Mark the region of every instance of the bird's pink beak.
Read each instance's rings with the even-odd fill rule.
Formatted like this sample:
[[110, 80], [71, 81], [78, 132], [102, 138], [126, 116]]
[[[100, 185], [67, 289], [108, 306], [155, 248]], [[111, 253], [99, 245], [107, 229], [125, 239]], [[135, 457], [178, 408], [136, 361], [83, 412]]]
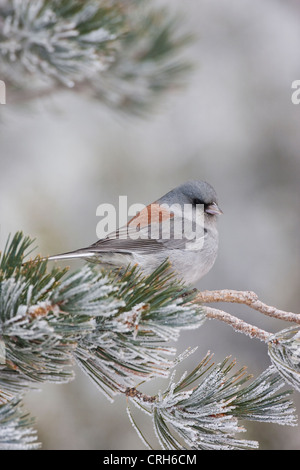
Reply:
[[214, 215], [219, 215], [223, 214], [223, 212], [214, 201], [213, 203], [208, 205], [205, 209], [205, 212]]

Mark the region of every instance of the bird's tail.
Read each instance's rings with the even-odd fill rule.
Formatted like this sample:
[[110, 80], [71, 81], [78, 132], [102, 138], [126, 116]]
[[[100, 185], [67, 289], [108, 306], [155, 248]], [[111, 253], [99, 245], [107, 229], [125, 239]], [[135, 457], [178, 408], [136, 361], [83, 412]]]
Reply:
[[51, 261], [54, 260], [70, 259], [75, 258], [89, 258], [95, 256], [95, 252], [92, 252], [86, 249], [81, 249], [56, 255], [53, 255], [46, 258]]

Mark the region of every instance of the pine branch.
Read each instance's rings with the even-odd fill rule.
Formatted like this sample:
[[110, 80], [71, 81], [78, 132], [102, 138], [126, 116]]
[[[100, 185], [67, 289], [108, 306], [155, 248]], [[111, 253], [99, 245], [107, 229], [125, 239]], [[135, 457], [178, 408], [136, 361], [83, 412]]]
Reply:
[[144, 0], [129, 0], [125, 2], [120, 0], [89, 0], [85, 2], [78, 0], [5, 0], [0, 4], [0, 76], [8, 85], [8, 101], [13, 102], [33, 99], [50, 93], [72, 88], [76, 93], [84, 93], [105, 103], [112, 108], [124, 109], [129, 112], [141, 113], [154, 104], [163, 92], [170, 90], [181, 83], [183, 75], [190, 67], [179, 55], [181, 50], [190, 38], [178, 32], [180, 25], [179, 20], [171, 19], [168, 10], [152, 9]]
[[[239, 423], [240, 419], [274, 422], [281, 424], [294, 425], [296, 420], [288, 392], [278, 392], [286, 382], [299, 390], [300, 377], [299, 356], [299, 328], [295, 327], [275, 334], [264, 333], [273, 366], [249, 384], [250, 377], [243, 368], [233, 373], [234, 364], [227, 359], [214, 367], [208, 354], [192, 372], [184, 374], [179, 381], [174, 382], [174, 368], [196, 350], [188, 350], [179, 355], [170, 343], [178, 338], [182, 330], [201, 326], [212, 309], [199, 303], [199, 293], [180, 282], [171, 271], [168, 260], [149, 276], [145, 276], [135, 267], [116, 272], [97, 271], [95, 267], [88, 265], [73, 274], [56, 267], [47, 272], [47, 260], [37, 257], [24, 263], [24, 258], [32, 249], [32, 240], [18, 232], [7, 244], [0, 258], [0, 399], [0, 413], [4, 418], [0, 425], [0, 437], [5, 434], [7, 416], [15, 416], [13, 410], [17, 410], [24, 393], [42, 382], [64, 383], [74, 378], [73, 367], [75, 361], [111, 401], [116, 394], [123, 395], [152, 417], [157, 437], [162, 447], [168, 449], [228, 449], [255, 448], [258, 443], [236, 438], [236, 434], [243, 430]], [[10, 438], [3, 445], [27, 448], [36, 444], [30, 421], [18, 411], [9, 432]], [[157, 377], [169, 377], [169, 385], [164, 392], [150, 395], [140, 390], [141, 384]], [[127, 411], [132, 423], [146, 444], [147, 440], [131, 413]], [[250, 325], [240, 322], [241, 332], [252, 327], [252, 338], [261, 333]], [[241, 321], [224, 312], [232, 323]]]
[[290, 312], [286, 312], [277, 308], [266, 304], [259, 300], [257, 295], [253, 292], [249, 291], [244, 291], [228, 290], [224, 290], [210, 291], [203, 291], [198, 293], [195, 300], [204, 303], [224, 302], [237, 303], [248, 305], [249, 307], [258, 311], [268, 316], [284, 321], [292, 322], [300, 324], [300, 314]]
[[27, 415], [29, 414], [23, 412], [23, 408], [20, 401], [20, 398], [16, 397], [2, 404], [0, 403], [0, 450], [32, 450], [37, 449], [41, 446], [37, 441], [36, 431], [32, 428], [33, 420]]
[[288, 384], [298, 391], [300, 391], [300, 327], [291, 327], [274, 334], [268, 346], [268, 353], [272, 362], [280, 374]]
[[[216, 366], [209, 364], [211, 356], [207, 355], [199, 365], [187, 377], [186, 373], [176, 384], [172, 375], [168, 388], [162, 393], [150, 400], [137, 393], [128, 395], [136, 404], [153, 416], [154, 427], [162, 448], [171, 450], [184, 449], [192, 450], [199, 449], [208, 449], [223, 450], [257, 448], [258, 442], [240, 439], [236, 439], [235, 435], [246, 430], [239, 423], [239, 419], [245, 419], [291, 425], [297, 424], [292, 404], [287, 397], [291, 392], [276, 393], [284, 386], [284, 382], [272, 366], [249, 385], [245, 386], [252, 376], [246, 374], [244, 368], [232, 374], [235, 362], [229, 363], [229, 357]], [[200, 380], [199, 384], [186, 390], [187, 386]], [[136, 422], [132, 420], [134, 427], [140, 432]]]
[[119, 308], [109, 315], [102, 315], [97, 318], [94, 331], [80, 341], [74, 355], [80, 366], [111, 399], [116, 393], [125, 393], [128, 387], [134, 387], [138, 381], [147, 381], [155, 377], [167, 377], [170, 369], [174, 366], [174, 361], [167, 358], [175, 355], [175, 349], [169, 346], [169, 342], [178, 339], [181, 330], [200, 326], [205, 319], [201, 307], [193, 305], [191, 301], [191, 294], [174, 279], [174, 275], [169, 273], [169, 263], [163, 263], [152, 275], [145, 277], [138, 272], [136, 267], [126, 271], [118, 281], [118, 290], [114, 295], [119, 303]]
[[217, 319], [230, 325], [236, 330], [253, 338], [257, 338], [268, 344], [268, 353], [272, 362], [286, 382], [299, 392], [300, 390], [300, 327], [293, 327], [280, 331], [275, 335], [245, 322], [234, 316], [221, 310], [202, 305], [204, 303], [226, 302], [244, 304], [270, 317], [298, 324], [300, 323], [300, 315], [295, 313], [284, 311], [268, 305], [260, 301], [255, 293], [250, 291], [220, 290], [216, 291], [208, 291], [198, 292], [194, 300], [197, 303], [201, 303], [205, 313], [207, 318]]
[[235, 330], [247, 335], [253, 338], [258, 338], [264, 342], [268, 342], [271, 338], [272, 334], [243, 321], [236, 317], [226, 312], [220, 310], [205, 306], [204, 308], [207, 318], [217, 319], [228, 324], [234, 328]]

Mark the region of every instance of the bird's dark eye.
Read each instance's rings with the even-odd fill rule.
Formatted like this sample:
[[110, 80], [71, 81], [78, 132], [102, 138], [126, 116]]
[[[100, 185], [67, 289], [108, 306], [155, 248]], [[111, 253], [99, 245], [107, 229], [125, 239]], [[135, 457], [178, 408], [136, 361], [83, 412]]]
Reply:
[[204, 203], [201, 199], [197, 198], [194, 198], [192, 202], [192, 204], [196, 206], [197, 204], [200, 205], [204, 205]]
[[[192, 203], [196, 208], [196, 205], [202, 205], [205, 213], [207, 213], [207, 209], [212, 205], [207, 203], [206, 203], [202, 200], [198, 198], [194, 198], [196, 199], [193, 199]], [[210, 215], [209, 211], [208, 214]]]

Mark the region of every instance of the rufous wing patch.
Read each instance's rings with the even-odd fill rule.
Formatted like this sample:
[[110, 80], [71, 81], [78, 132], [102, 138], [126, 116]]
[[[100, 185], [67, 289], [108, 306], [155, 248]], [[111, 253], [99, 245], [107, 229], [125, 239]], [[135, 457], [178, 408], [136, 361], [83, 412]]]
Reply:
[[148, 226], [152, 224], [157, 224], [174, 217], [174, 214], [164, 207], [162, 207], [157, 203], [152, 203], [147, 206], [139, 212], [128, 222], [128, 226], [132, 225], [133, 226], [141, 229], [142, 228]]

